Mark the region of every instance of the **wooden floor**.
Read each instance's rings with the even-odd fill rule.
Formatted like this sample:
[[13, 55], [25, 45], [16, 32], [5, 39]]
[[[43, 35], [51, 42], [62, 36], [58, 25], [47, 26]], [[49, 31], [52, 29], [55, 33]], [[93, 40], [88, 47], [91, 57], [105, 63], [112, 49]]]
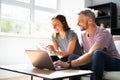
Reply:
[[[18, 77], [5, 78], [1, 79], [0, 80], [31, 80], [31, 77], [29, 76], [20, 76]], [[33, 80], [44, 80], [42, 78], [34, 77], [33, 76]], [[63, 80], [69, 80], [67, 78]]]
[[[18, 76], [20, 77], [16, 77], [6, 78], [0, 79], [1, 80], [31, 80], [30, 76]], [[33, 80], [44, 80], [42, 78], [34, 77]]]

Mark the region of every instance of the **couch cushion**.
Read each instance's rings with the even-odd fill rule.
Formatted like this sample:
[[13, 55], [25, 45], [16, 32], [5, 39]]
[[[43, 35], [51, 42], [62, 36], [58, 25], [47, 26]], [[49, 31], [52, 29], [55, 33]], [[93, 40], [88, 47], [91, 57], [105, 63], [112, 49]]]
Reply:
[[120, 55], [120, 40], [115, 40], [117, 41], [114, 41], [116, 47]]
[[111, 80], [120, 80], [120, 71], [106, 71], [108, 72], [104, 72], [104, 79]]
[[[111, 71], [107, 72], [104, 72], [104, 80], [120, 80], [120, 72], [116, 71]], [[90, 75], [85, 75], [87, 76], [83, 76], [82, 75], [81, 80], [90, 80]]]

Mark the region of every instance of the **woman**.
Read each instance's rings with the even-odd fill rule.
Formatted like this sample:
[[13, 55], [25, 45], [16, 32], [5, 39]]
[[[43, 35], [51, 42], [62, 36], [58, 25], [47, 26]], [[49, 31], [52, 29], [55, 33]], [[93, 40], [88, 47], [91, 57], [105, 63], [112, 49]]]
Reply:
[[79, 42], [77, 35], [74, 31], [70, 30], [70, 28], [67, 23], [66, 19], [64, 15], [57, 15], [57, 16], [52, 18], [52, 22], [53, 28], [55, 32], [52, 36], [53, 45], [49, 45], [45, 48], [48, 50], [49, 50], [52, 55], [51, 58], [52, 56], [53, 61], [61, 60], [64, 61], [70, 61], [77, 58], [81, 55], [82, 55], [82, 52]]

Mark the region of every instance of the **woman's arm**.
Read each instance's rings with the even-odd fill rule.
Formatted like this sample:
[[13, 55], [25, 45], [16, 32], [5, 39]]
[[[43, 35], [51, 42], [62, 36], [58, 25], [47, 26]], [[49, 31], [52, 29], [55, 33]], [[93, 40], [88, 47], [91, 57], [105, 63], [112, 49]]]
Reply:
[[68, 56], [72, 54], [75, 48], [76, 43], [76, 39], [74, 39], [70, 41], [68, 45], [67, 50], [66, 52], [58, 51], [56, 53], [57, 55], [62, 56]]

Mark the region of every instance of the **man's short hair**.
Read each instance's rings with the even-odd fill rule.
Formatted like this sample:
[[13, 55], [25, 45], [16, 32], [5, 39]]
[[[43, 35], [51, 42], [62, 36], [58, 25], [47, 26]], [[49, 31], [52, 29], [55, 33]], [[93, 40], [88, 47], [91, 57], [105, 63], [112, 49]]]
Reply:
[[95, 20], [95, 16], [94, 12], [93, 12], [90, 10], [83, 10], [85, 11], [80, 11], [82, 12], [78, 13], [78, 15], [83, 14], [88, 17], [92, 19], [94, 22]]

